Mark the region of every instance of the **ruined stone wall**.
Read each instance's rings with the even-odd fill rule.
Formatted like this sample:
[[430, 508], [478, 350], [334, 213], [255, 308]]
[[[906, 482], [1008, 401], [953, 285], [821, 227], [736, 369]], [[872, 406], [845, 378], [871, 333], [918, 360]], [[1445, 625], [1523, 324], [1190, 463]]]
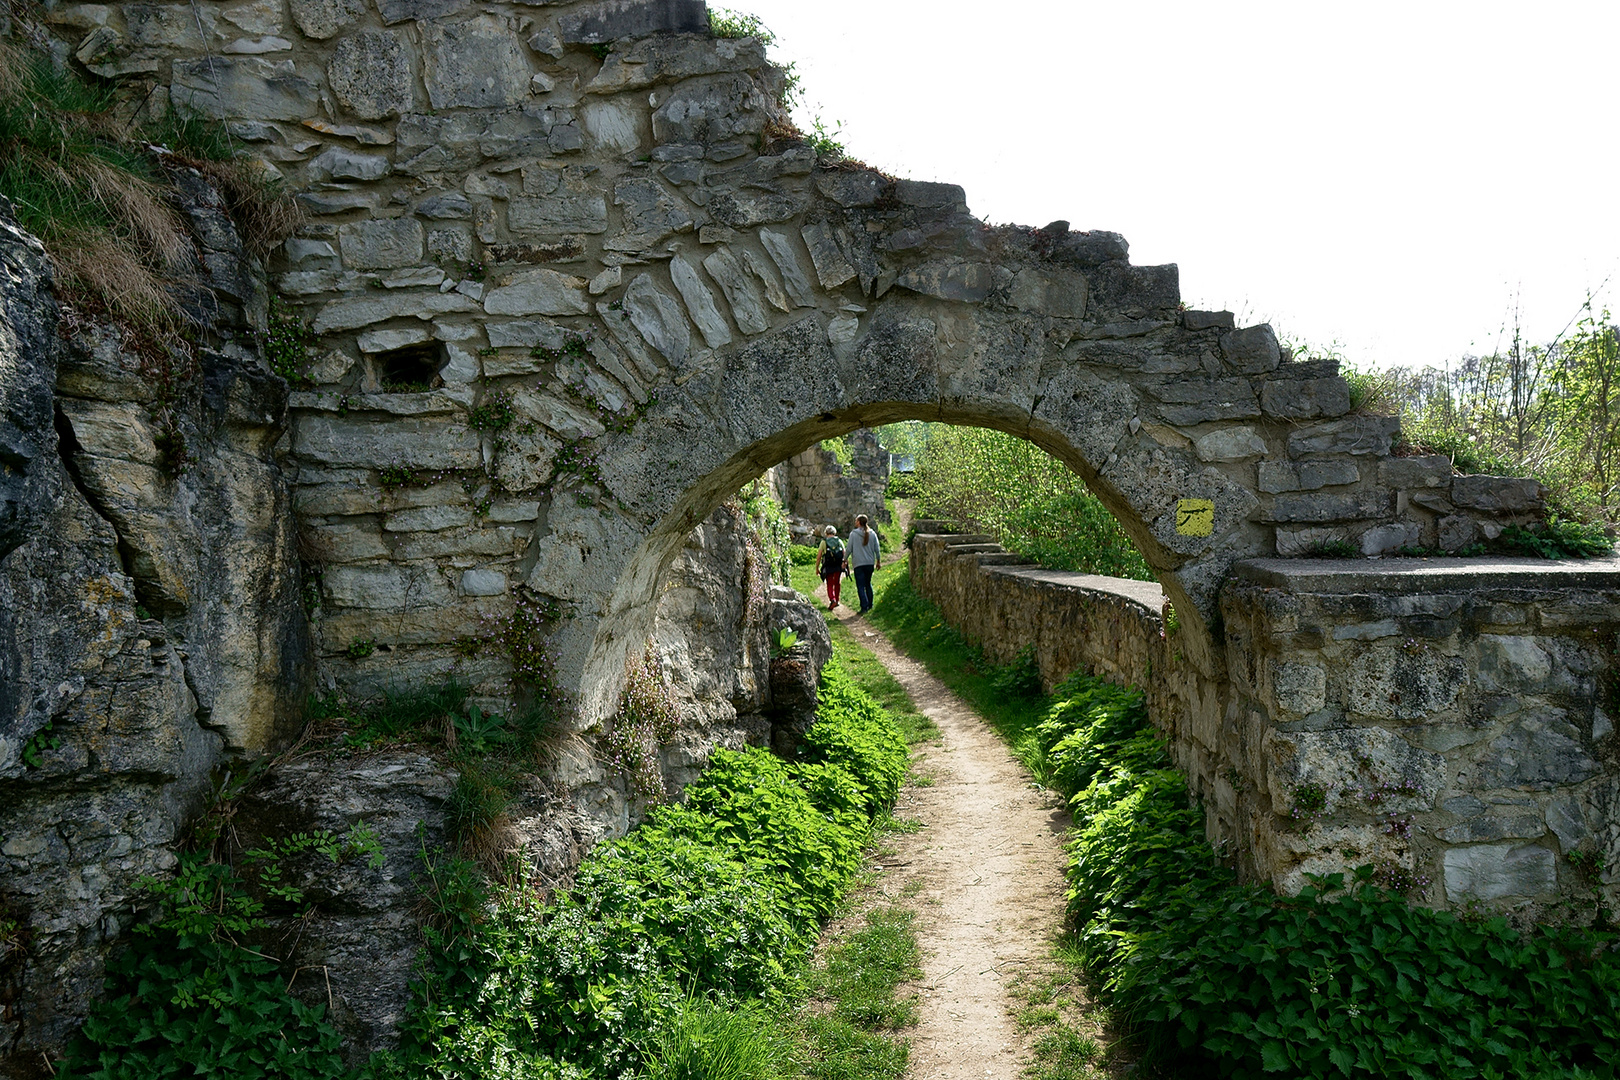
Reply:
[[596, 0], [546, 4], [460, 0], [241, 0], [231, 3], [50, 4], [46, 9], [63, 60], [123, 81], [131, 110], [191, 109], [225, 124], [263, 169], [295, 189], [311, 220], [272, 260], [272, 285], [317, 343], [290, 404], [289, 464], [305, 551], [321, 598], [313, 631], [322, 685], [357, 694], [459, 670], [494, 699], [510, 674], [499, 656], [465, 657], [524, 592], [560, 612], [551, 632], [559, 675], [591, 720], [610, 710], [625, 655], [650, 633], [658, 578], [690, 530], [745, 481], [825, 438], [907, 417], [980, 424], [1028, 437], [1069, 463], [1120, 518], [1183, 612], [1189, 654], [1213, 674], [1217, 587], [1233, 561], [1336, 538], [1372, 550], [1468, 538], [1482, 526], [1535, 517], [1540, 491], [1488, 482], [1434, 484], [1425, 467], [1388, 462], [1394, 420], [1353, 414], [1333, 363], [1290, 363], [1268, 326], [1236, 328], [1230, 313], [1182, 311], [1175, 266], [1135, 267], [1117, 234], [988, 226], [969, 215], [963, 190], [825, 162], [786, 125], [782, 79], [757, 39], [713, 39], [697, 0]]
[[1492, 560], [1391, 560], [1376, 564], [1262, 561], [1241, 565], [1223, 600], [1232, 697], [1228, 728], [1237, 769], [1216, 791], [1223, 810], [1245, 822], [1244, 856], [1263, 876], [1294, 890], [1304, 876], [1372, 862], [1427, 902], [1441, 906], [1477, 903], [1553, 917], [1581, 914], [1594, 889], [1611, 912], [1620, 910], [1620, 741], [1614, 734], [1616, 630], [1620, 627], [1620, 570], [1613, 564]]
[[834, 524], [842, 535], [847, 535], [857, 514], [866, 514], [873, 523], [888, 522], [889, 514], [883, 499], [888, 479], [888, 453], [882, 448], [873, 432], [862, 429], [845, 436], [852, 455], [849, 465], [840, 464], [833, 452], [817, 445], [809, 448], [784, 463], [789, 489], [787, 507], [792, 514], [819, 528]]
[[[0, 916], [20, 926], [0, 944], [0, 1075], [34, 1075], [43, 1052], [63, 1045], [102, 986], [104, 956], [132, 925], [139, 878], [173, 866], [175, 844], [230, 754], [273, 744], [296, 731], [307, 685], [308, 656], [288, 487], [271, 447], [285, 430], [286, 388], [237, 342], [252, 296], [218, 296], [213, 321], [197, 325], [194, 350], [157, 355], [94, 315], [61, 311], [53, 294], [48, 258], [0, 204], [0, 674]], [[218, 196], [192, 172], [181, 172], [176, 197], [199, 243], [195, 277], [248, 281], [254, 276]]]
[[[1206, 803], [1208, 836], [1215, 845], [1229, 848], [1241, 841], [1240, 820], [1215, 803], [1216, 778], [1232, 766], [1223, 733], [1224, 689], [1220, 680], [1206, 675], [1184, 657], [1175, 633], [1166, 633], [1166, 596], [1157, 583], [1045, 569], [1005, 549], [988, 536], [919, 532], [912, 540], [909, 570], [916, 591], [939, 606], [947, 621], [997, 663], [1008, 664], [1030, 647], [1048, 690], [1079, 669], [1144, 691], [1153, 721], [1168, 738], [1176, 764], [1187, 776], [1192, 793]], [[936, 522], [917, 522], [921, 529], [937, 527]]]
[[1613, 562], [1556, 564], [1507, 560], [1258, 561], [1240, 564], [1222, 595], [1228, 682], [1205, 679], [1178, 654], [1175, 635], [1161, 637], [1163, 594], [1152, 584], [1041, 570], [982, 537], [918, 535], [910, 568], [917, 590], [940, 606], [950, 623], [1003, 664], [1032, 644], [1048, 686], [1079, 668], [1146, 690], [1150, 711], [1206, 811], [1210, 839], [1250, 874], [1294, 893], [1314, 875], [1374, 864], [1383, 882], [1435, 907], [1482, 905], [1542, 919], [1590, 918], [1593, 889], [1611, 913], [1620, 909], [1620, 745], [1614, 734], [1616, 633], [1620, 630], [1620, 567]]

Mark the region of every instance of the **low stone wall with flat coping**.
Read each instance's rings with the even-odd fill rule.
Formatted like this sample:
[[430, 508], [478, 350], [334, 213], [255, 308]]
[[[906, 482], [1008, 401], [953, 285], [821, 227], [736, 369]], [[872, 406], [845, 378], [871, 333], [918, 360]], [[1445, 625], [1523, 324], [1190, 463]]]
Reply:
[[1164, 596], [1156, 584], [1045, 570], [1002, 548], [987, 536], [921, 534], [914, 538], [911, 569], [914, 586], [994, 662], [1007, 663], [1031, 646], [1048, 688], [1078, 668], [1145, 689], [1153, 716], [1207, 815], [1209, 837], [1247, 876], [1295, 893], [1314, 875], [1373, 865], [1380, 883], [1434, 907], [1483, 907], [1527, 920], [1586, 921], [1601, 907], [1620, 911], [1620, 747], [1613, 718], [1620, 705], [1620, 563], [1493, 559], [1259, 560], [1238, 564], [1221, 591], [1224, 671], [1200, 672], [1177, 649], [1174, 629], [1165, 635]]

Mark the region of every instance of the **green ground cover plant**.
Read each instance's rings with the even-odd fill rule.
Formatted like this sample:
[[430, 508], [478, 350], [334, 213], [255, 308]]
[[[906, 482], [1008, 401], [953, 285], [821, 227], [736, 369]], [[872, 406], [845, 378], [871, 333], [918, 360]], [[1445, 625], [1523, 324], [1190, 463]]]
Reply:
[[1069, 909], [1081, 964], [1095, 977], [1105, 1000], [1138, 1031], [1151, 1061], [1172, 1074], [1192, 1068], [1225, 1076], [1597, 1077], [1613, 1075], [1620, 1064], [1620, 962], [1614, 934], [1572, 929], [1514, 930], [1501, 918], [1469, 918], [1409, 905], [1402, 897], [1375, 887], [1373, 867], [1322, 878], [1292, 899], [1244, 884], [1218, 863], [1204, 837], [1202, 811], [1189, 798], [1138, 692], [1079, 675], [1058, 688], [1035, 734], [1046, 777], [1070, 802], [1076, 825], [1069, 841]]
[[[686, 789], [686, 802], [655, 807], [634, 834], [594, 848], [568, 891], [548, 899], [520, 876], [493, 888], [453, 857], [431, 860], [427, 871], [441, 916], [428, 934], [428, 963], [399, 1053], [373, 1063], [377, 1076], [516, 1077], [724, 1076], [739, 1069], [833, 1077], [898, 1074], [816, 1069], [827, 1062], [895, 1058], [889, 1042], [852, 1020], [830, 1028], [796, 1018], [795, 1005], [808, 991], [804, 965], [821, 924], [835, 912], [861, 867], [861, 847], [891, 807], [907, 762], [906, 742], [879, 708], [834, 661], [824, 673], [822, 708], [802, 760], [787, 763], [763, 750], [714, 751], [704, 777]], [[784, 1050], [771, 1029], [793, 1033]]]

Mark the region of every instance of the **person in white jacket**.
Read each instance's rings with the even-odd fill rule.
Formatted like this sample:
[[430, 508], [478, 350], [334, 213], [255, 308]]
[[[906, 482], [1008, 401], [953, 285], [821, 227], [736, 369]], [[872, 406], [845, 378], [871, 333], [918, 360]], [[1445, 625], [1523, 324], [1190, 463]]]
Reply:
[[848, 542], [849, 559], [859, 598], [859, 614], [865, 614], [872, 608], [874, 601], [871, 581], [875, 570], [881, 566], [878, 534], [869, 527], [867, 515], [857, 515], [855, 528], [851, 532]]

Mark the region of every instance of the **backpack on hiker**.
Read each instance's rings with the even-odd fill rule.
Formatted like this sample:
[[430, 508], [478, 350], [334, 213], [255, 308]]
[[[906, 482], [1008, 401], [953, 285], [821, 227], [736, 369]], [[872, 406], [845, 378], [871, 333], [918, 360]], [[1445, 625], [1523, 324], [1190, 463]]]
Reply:
[[825, 540], [825, 548], [822, 559], [821, 576], [824, 580], [829, 577], [842, 574], [844, 568], [845, 552], [842, 542], [836, 538], [829, 538]]

